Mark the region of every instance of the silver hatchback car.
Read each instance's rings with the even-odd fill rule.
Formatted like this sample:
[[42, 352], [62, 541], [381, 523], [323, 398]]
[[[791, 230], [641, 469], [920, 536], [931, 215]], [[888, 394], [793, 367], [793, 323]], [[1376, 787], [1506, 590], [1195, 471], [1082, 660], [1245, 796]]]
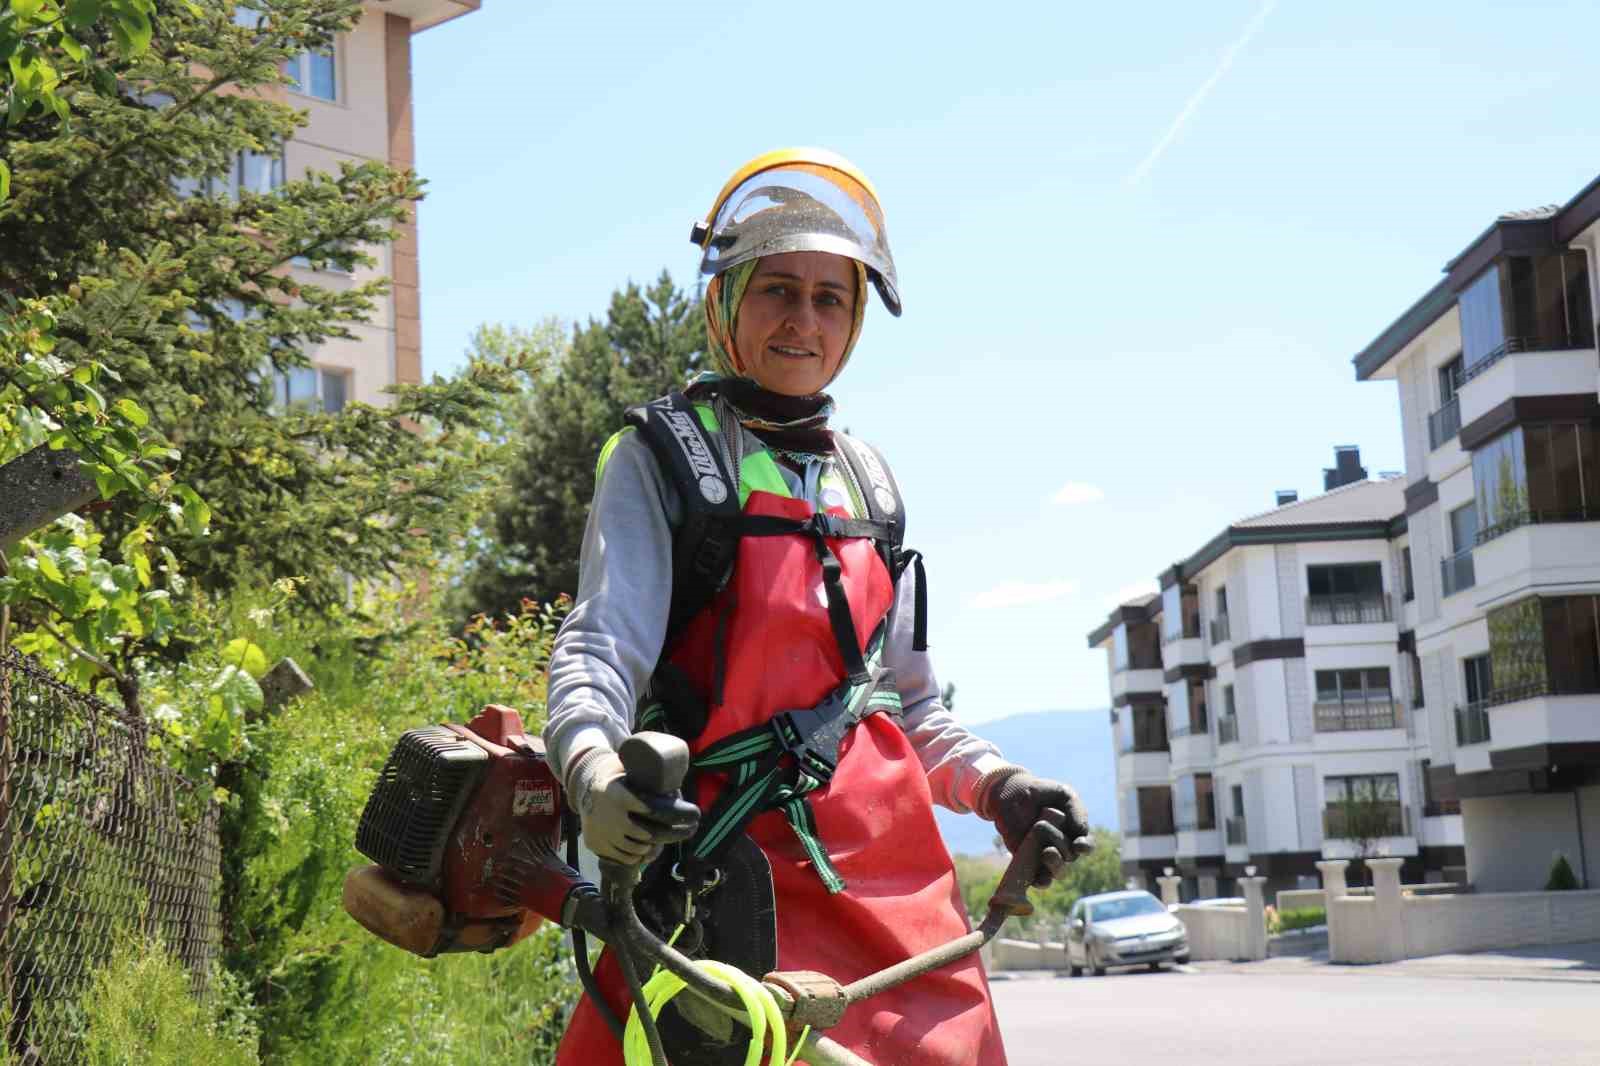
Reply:
[[1066, 935], [1066, 950], [1070, 976], [1077, 977], [1087, 968], [1096, 976], [1104, 975], [1108, 968], [1147, 965], [1155, 971], [1168, 961], [1183, 964], [1190, 960], [1186, 928], [1156, 897], [1142, 890], [1129, 890], [1082, 897], [1069, 911]]

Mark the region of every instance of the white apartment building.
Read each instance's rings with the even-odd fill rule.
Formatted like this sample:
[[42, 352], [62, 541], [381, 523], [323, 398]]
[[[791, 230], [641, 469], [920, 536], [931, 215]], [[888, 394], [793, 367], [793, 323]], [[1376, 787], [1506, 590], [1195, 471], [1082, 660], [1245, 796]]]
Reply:
[[[414, 136], [412, 120], [411, 38], [415, 34], [480, 8], [480, 0], [367, 0], [360, 21], [326, 53], [305, 53], [286, 67], [295, 85], [269, 94], [307, 113], [308, 121], [284, 147], [282, 160], [244, 154], [231, 181], [262, 193], [312, 170], [336, 173], [341, 162], [377, 161], [405, 170], [414, 166]], [[333, 412], [348, 402], [385, 404], [384, 387], [421, 381], [420, 279], [415, 208], [389, 245], [367, 248], [377, 265], [350, 273], [334, 270], [314, 272], [303, 264], [292, 268], [303, 279], [326, 288], [347, 289], [381, 276], [393, 279], [390, 293], [378, 299], [370, 322], [351, 325], [352, 339], [330, 339], [311, 353], [314, 366], [292, 372], [277, 384], [281, 402], [313, 404]], [[234, 15], [242, 23], [254, 17], [245, 4]]]
[[1367, 480], [1355, 448], [1341, 448], [1325, 478], [1326, 494], [1301, 501], [1283, 492], [1275, 509], [1233, 523], [1187, 558], [1161, 573], [1159, 595], [1120, 606], [1087, 640], [1107, 651], [1125, 875], [1149, 887], [1164, 868], [1173, 867], [1185, 878], [1184, 897], [1226, 895], [1248, 866], [1269, 879], [1268, 890], [1317, 884], [1317, 859], [1359, 857], [1338, 802], [1351, 795], [1382, 801], [1385, 836], [1366, 842], [1367, 854], [1403, 857], [1408, 881], [1454, 879], [1463, 863], [1461, 818], [1450, 798], [1432, 789], [1430, 720], [1421, 713], [1411, 631], [1404, 622], [1411, 610], [1404, 486], [1397, 477]]
[[1358, 380], [1394, 380], [1399, 388], [1406, 461], [1404, 499], [1416, 595], [1402, 616], [1420, 661], [1433, 794], [1459, 800], [1468, 879], [1482, 892], [1542, 889], [1555, 853], [1564, 854], [1585, 888], [1600, 884], [1600, 401], [1600, 362], [1596, 352], [1597, 258], [1600, 254], [1600, 181], [1599, 177], [1564, 205], [1502, 215], [1445, 267], [1445, 276], [1354, 359]]

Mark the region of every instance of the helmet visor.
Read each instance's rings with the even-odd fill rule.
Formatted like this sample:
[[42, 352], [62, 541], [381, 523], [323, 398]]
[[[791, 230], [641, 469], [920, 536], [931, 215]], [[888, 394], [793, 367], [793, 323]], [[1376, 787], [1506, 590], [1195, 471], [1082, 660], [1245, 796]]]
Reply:
[[731, 192], [712, 221], [701, 264], [701, 273], [714, 276], [736, 265], [764, 256], [803, 251], [827, 252], [856, 260], [865, 265], [886, 306], [896, 317], [902, 312], [897, 280], [881, 212], [874, 196], [853, 178], [828, 166], [797, 164], [764, 170], [748, 178]]

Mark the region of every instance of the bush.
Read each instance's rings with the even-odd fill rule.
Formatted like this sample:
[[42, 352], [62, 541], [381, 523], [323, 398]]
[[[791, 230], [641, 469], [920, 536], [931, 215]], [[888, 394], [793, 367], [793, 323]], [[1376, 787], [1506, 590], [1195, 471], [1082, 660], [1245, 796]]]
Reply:
[[204, 1003], [193, 996], [190, 973], [157, 942], [126, 935], [118, 940], [106, 965], [97, 970], [81, 1006], [85, 1026], [82, 1061], [88, 1066], [187, 1066], [194, 1062], [225, 1066], [254, 1066], [260, 1062], [256, 1050], [256, 1033], [240, 987], [225, 974], [215, 974], [210, 997]]
[[1327, 918], [1325, 908], [1293, 908], [1269, 914], [1268, 929], [1271, 934], [1325, 925]]
[[492, 956], [454, 955], [426, 961], [390, 946], [360, 928], [341, 908], [341, 886], [347, 869], [367, 862], [353, 847], [355, 828], [374, 780], [400, 733], [443, 721], [465, 722], [487, 701], [517, 708], [531, 734], [545, 722], [544, 668], [560, 611], [526, 605], [517, 616], [494, 624], [480, 620], [459, 637], [446, 633], [433, 606], [397, 594], [367, 606], [365, 614], [311, 622], [282, 609], [252, 634], [269, 661], [293, 655], [318, 687], [252, 728], [245, 764], [223, 778], [231, 794], [224, 818], [227, 964], [249, 985], [260, 1010], [263, 1062], [325, 1065], [447, 1062], [470, 1065], [548, 1063], [578, 988], [560, 932], [552, 927]]
[[1551, 867], [1544, 891], [1566, 891], [1579, 889], [1580, 885], [1564, 854], [1557, 853]]

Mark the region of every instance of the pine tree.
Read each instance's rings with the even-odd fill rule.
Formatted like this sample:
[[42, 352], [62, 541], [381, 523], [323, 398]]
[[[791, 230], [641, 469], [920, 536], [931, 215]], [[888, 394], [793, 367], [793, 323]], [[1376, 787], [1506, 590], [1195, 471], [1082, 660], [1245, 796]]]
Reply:
[[606, 319], [575, 329], [570, 344], [551, 374], [531, 396], [507, 482], [493, 509], [492, 542], [479, 556], [467, 580], [462, 598], [466, 610], [496, 616], [514, 611], [522, 598], [546, 603], [575, 592], [583, 530], [595, 484], [595, 465], [604, 442], [623, 425], [624, 409], [682, 387], [688, 376], [704, 364], [705, 326], [698, 301], [679, 290], [666, 271], [646, 290], [631, 282], [613, 293]]
[[[179, 449], [164, 475], [198, 493], [188, 530], [169, 543], [194, 588], [221, 595], [244, 583], [299, 577], [302, 602], [321, 608], [344, 601], [348, 580], [396, 574], [454, 543], [490, 473], [482, 430], [515, 386], [515, 367], [479, 362], [449, 381], [396, 389], [387, 406], [352, 405], [337, 413], [282, 409], [274, 399], [274, 376], [308, 364], [308, 353], [327, 339], [350, 337], [388, 281], [332, 288], [299, 280], [290, 264], [349, 269], [374, 262], [363, 249], [385, 242], [421, 193], [416, 176], [375, 163], [350, 164], [256, 191], [226, 187], [242, 155], [271, 160], [306, 117], [258, 88], [283, 84], [285, 60], [329, 43], [362, 15], [359, 0], [252, 0], [247, 4], [166, 0], [155, 4], [148, 47], [141, 53], [98, 50], [94, 92], [73, 89], [68, 110], [35, 109], [0, 129], [0, 154], [10, 173], [9, 195], [0, 205], [0, 311], [48, 300], [54, 315], [51, 359], [65, 371], [95, 362], [107, 370], [96, 382], [108, 411], [133, 400], [153, 437]], [[164, 636], [84, 628], [74, 616], [70, 574], [61, 589], [12, 590], [14, 620], [42, 653], [65, 633], [124, 664]], [[126, 493], [106, 502], [89, 520], [109, 551], [149, 522], [137, 497]], [[16, 369], [0, 365], [0, 388]]]

